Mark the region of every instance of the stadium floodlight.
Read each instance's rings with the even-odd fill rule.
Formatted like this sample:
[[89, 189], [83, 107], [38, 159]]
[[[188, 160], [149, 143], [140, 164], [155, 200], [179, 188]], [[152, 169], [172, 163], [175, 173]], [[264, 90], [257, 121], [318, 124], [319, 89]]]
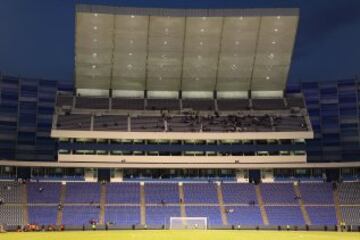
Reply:
[[208, 223], [207, 218], [208, 217], [170, 217], [170, 224], [169, 228], [172, 229], [193, 229], [206, 230], [208, 226], [207, 223]]

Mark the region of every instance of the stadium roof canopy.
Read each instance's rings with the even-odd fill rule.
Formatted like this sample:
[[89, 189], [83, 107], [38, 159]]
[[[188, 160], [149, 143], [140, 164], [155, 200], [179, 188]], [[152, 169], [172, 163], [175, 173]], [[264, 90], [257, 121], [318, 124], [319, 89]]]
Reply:
[[76, 88], [81, 89], [95, 89], [167, 91], [280, 91], [285, 88], [295, 39], [298, 21], [298, 9], [165, 9], [143, 8], [125, 8], [101, 6], [78, 5], [76, 16]]

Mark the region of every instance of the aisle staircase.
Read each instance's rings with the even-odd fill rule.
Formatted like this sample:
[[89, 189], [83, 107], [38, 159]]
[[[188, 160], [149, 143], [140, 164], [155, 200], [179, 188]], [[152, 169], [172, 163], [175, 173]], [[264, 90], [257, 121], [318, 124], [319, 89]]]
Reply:
[[293, 184], [295, 185], [293, 185], [296, 196], [300, 197], [298, 198], [298, 202], [300, 206], [301, 211], [304, 219], [305, 224], [310, 225], [311, 225], [311, 221], [306, 208], [304, 205], [304, 204], [300, 190], [298, 186], [298, 185]]
[[222, 221], [223, 225], [228, 225], [227, 215], [226, 212], [224, 204], [222, 189], [222, 188], [221, 184], [217, 184], [216, 189], [217, 187], [217, 195], [220, 209]]
[[22, 184], [21, 187], [21, 194], [22, 199], [21, 199], [23, 211], [23, 222], [24, 224], [28, 224], [29, 222], [28, 205], [27, 207], [28, 200], [27, 193], [27, 186], [26, 184]]
[[[184, 188], [182, 184], [179, 184], [179, 196], [180, 210], [181, 217], [185, 218], [186, 216], [186, 212], [184, 200], [185, 195], [184, 192]], [[182, 200], [181, 202], [180, 200], [181, 198]]]
[[99, 223], [101, 224], [105, 224], [105, 211], [106, 197], [106, 193], [107, 189], [106, 184], [101, 184], [100, 201], [100, 210]]
[[[61, 206], [64, 206], [66, 193], [66, 185], [62, 184], [60, 190], [60, 199], [59, 203], [63, 205]], [[61, 208], [62, 209], [58, 209], [57, 214], [57, 225], [61, 225], [62, 224], [63, 214], [63, 209]]]
[[257, 185], [255, 187], [257, 199], [257, 203], [258, 202], [261, 214], [261, 215], [263, 222], [264, 225], [269, 225], [269, 222], [267, 214], [265, 208], [264, 203], [263, 201], [261, 192], [260, 187], [261, 186]]
[[339, 224], [340, 226], [343, 221], [343, 219], [340, 205], [338, 189], [334, 189], [333, 192], [333, 196], [335, 205], [335, 209], [338, 226]]
[[145, 193], [144, 184], [143, 181], [140, 185], [140, 203], [141, 215], [141, 219], [140, 223], [143, 225], [147, 224], [146, 223], [146, 210], [145, 197]]

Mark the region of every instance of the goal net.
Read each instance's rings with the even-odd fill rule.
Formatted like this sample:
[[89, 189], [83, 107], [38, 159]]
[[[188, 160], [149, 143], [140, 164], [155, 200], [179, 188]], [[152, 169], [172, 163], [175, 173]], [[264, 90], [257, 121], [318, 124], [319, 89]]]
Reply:
[[207, 229], [207, 218], [205, 217], [170, 217], [170, 229]]

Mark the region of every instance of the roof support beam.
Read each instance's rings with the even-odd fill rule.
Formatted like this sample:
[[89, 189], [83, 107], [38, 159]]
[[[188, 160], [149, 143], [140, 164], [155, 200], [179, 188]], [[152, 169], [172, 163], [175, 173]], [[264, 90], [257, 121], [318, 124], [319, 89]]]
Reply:
[[180, 91], [182, 91], [183, 77], [184, 68], [184, 64], [185, 48], [186, 48], [185, 43], [186, 37], [187, 21], [187, 17], [184, 17], [184, 29], [183, 40], [183, 44], [181, 60], [181, 67], [180, 82], [179, 87], [180, 85]]
[[255, 49], [253, 57], [253, 60], [251, 74], [249, 86], [250, 94], [251, 94], [253, 79], [254, 75], [254, 71], [255, 67], [256, 59], [258, 51], [258, 47], [260, 34], [262, 19], [262, 17], [260, 17], [258, 28], [256, 40]]
[[149, 51], [149, 47], [150, 31], [150, 20], [151, 16], [148, 17], [147, 34], [146, 46], [145, 69], [145, 75], [144, 90], [147, 90], [148, 88], [148, 65]]
[[214, 88], [215, 92], [217, 89], [219, 73], [219, 68], [220, 64], [221, 54], [223, 38], [223, 33], [225, 22], [225, 17], [223, 17], [222, 20], [221, 28], [220, 33], [219, 47], [217, 57], [218, 57], [217, 60], [217, 64], [216, 75]]

